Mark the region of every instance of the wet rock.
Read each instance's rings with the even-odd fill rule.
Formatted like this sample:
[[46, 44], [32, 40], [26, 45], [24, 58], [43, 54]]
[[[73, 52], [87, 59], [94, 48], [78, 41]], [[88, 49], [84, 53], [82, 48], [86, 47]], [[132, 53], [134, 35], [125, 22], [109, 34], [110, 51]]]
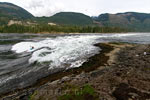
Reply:
[[[129, 47], [122, 49], [121, 50], [117, 55], [118, 56], [115, 63], [105, 67], [96, 69], [96, 66], [93, 70], [93, 66], [91, 66], [97, 62], [99, 63], [100, 62], [94, 60], [93, 59], [89, 66], [87, 63], [86, 66], [89, 69], [85, 72], [81, 71], [77, 75], [76, 72], [73, 74], [69, 76], [65, 74], [66, 76], [61, 79], [59, 79], [56, 81], [50, 82], [46, 85], [36, 90], [40, 93], [36, 95], [37, 97], [44, 96], [54, 97], [54, 98], [49, 100], [52, 100], [58, 98], [56, 97], [61, 95], [59, 94], [64, 91], [62, 87], [65, 87], [66, 84], [74, 85], [78, 87], [82, 86], [86, 84], [90, 84], [95, 90], [99, 95], [100, 100], [150, 100], [150, 77], [149, 79], [150, 73], [150, 66], [149, 68], [150, 62], [150, 55], [143, 56], [143, 52], [150, 52], [150, 45], [134, 45], [133, 47]], [[51, 92], [47, 92], [50, 90], [57, 90], [55, 94], [51, 96]], [[42, 93], [44, 94], [39, 94], [43, 92], [41, 91], [46, 91]], [[98, 57], [102, 57], [97, 55], [97, 59]], [[139, 55], [138, 57], [135, 55]], [[106, 66], [106, 64], [102, 65]]]
[[114, 97], [118, 100], [127, 100], [131, 99], [136, 100], [143, 100], [150, 99], [150, 94], [149, 93], [145, 93], [141, 91], [143, 90], [140, 91], [132, 87], [129, 87], [129, 85], [124, 83], [120, 83], [122, 84], [119, 84], [118, 88], [116, 88], [116, 89], [113, 93]]

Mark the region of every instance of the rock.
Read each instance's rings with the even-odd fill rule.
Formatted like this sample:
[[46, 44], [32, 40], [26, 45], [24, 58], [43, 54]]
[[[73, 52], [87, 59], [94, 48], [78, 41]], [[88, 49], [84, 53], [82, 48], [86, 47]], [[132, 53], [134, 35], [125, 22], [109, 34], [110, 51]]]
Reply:
[[52, 85], [50, 84], [55, 85], [59, 82], [59, 81], [60, 80], [56, 80], [52, 82], [47, 85]]
[[66, 76], [62, 78], [62, 81], [69, 81], [70, 79], [70, 77]]
[[145, 55], [147, 55], [147, 52], [142, 53]]
[[137, 57], [139, 57], [138, 53], [136, 56]]

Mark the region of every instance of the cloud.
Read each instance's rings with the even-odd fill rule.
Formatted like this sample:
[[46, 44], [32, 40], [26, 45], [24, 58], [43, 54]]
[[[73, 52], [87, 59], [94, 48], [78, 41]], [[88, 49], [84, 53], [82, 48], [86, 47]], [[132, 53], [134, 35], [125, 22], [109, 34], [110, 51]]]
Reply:
[[60, 2], [53, 2], [53, 0], [49, 1], [51, 0], [32, 0], [28, 1], [25, 5], [24, 3], [24, 8], [33, 14], [33, 15], [38, 16], [51, 16], [56, 13], [63, 11], [64, 7], [64, 5]]
[[130, 11], [141, 12], [145, 12], [149, 13], [150, 9], [149, 4], [150, 4], [150, 0], [0, 0], [1, 1], [6, 2], [10, 2], [18, 5], [24, 8], [34, 15], [37, 16], [51, 16], [55, 14], [56, 13], [64, 11], [77, 12], [83, 13], [92, 16], [96, 16], [102, 13], [110, 13], [125, 12]]

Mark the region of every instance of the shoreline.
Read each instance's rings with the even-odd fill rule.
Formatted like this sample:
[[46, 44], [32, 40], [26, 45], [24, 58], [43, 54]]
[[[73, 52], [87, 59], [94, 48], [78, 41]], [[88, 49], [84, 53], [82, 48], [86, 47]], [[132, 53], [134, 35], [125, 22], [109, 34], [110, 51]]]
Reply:
[[[6, 100], [14, 98], [19, 100], [21, 99], [28, 100], [30, 97], [30, 100], [35, 100], [40, 99], [44, 100], [46, 99], [55, 100], [63, 96], [68, 95], [73, 96], [74, 99], [74, 95], [70, 95], [74, 89], [75, 89], [74, 93], [78, 92], [76, 90], [81, 89], [86, 85], [90, 86], [94, 89], [95, 93], [94, 95], [87, 95], [90, 99], [91, 100], [95, 100], [95, 95], [97, 99], [112, 100], [143, 100], [150, 99], [150, 77], [149, 79], [150, 71], [150, 66], [149, 68], [150, 62], [150, 54], [144, 55], [144, 52], [150, 53], [150, 45], [131, 44], [121, 43], [101, 43], [95, 45], [100, 47], [104, 49], [102, 49], [101, 53], [94, 56], [90, 58], [89, 62], [83, 64], [83, 67], [80, 67], [79, 70], [72, 69], [72, 70], [68, 72], [71, 74], [63, 74], [65, 75], [58, 78], [58, 77], [53, 76], [54, 81], [49, 81], [53, 77], [45, 79], [41, 80], [41, 82], [45, 82], [43, 85], [39, 83], [40, 84], [36, 87], [24, 90], [25, 91], [18, 91], [18, 93], [10, 95], [5, 97]], [[61, 99], [59, 100], [63, 100], [65, 99]], [[100, 61], [101, 63], [98, 62]], [[87, 99], [82, 99], [85, 100]]]
[[[95, 96], [100, 100], [149, 100], [150, 98], [150, 77], [149, 79], [150, 73], [150, 66], [149, 68], [150, 62], [149, 63], [150, 57], [150, 55], [145, 55], [144, 52], [150, 53], [150, 45], [131, 44], [113, 43], [109, 43], [108, 42], [109, 46], [114, 46], [112, 47], [116, 48], [110, 51], [111, 52], [104, 54], [110, 57], [107, 64], [103, 66], [100, 66], [96, 69], [92, 71], [88, 72], [82, 72], [81, 74], [77, 75], [66, 76], [61, 79], [57, 80], [53, 82], [49, 82], [45, 85], [33, 92], [32, 96], [31, 94], [30, 96], [32, 100], [42, 99], [46, 99], [55, 100], [59, 98], [62, 98], [59, 100], [71, 100], [66, 98], [74, 98], [76, 93], [76, 92], [79, 88], [82, 89], [86, 86], [90, 86], [95, 90], [95, 94], [91, 95], [91, 94], [86, 95], [83, 100], [87, 100], [87, 96], [89, 100], [94, 100]], [[72, 92], [75, 92], [75, 94], [72, 94]], [[73, 91], [75, 87], [75, 91]], [[65, 96], [69, 95], [69, 97]]]
[[[13, 33], [14, 32], [10, 33], [0, 33], [1, 34], [61, 34], [59, 35], [68, 34], [87, 34], [87, 33], [88, 32], [83, 33], [73, 32], [65, 33], [67, 32], [50, 32], [52, 33], [46, 32], [32, 33], [28, 32], [22, 33], [15, 33], [17, 32]], [[144, 33], [150, 33], [148, 32], [114, 32], [110, 33], [112, 32], [104, 33], [106, 32], [98, 33], [91, 33], [93, 32], [89, 33], [88, 34], [124, 34], [137, 33], [139, 34]]]
[[[56, 80], [60, 79], [64, 77], [72, 74], [77, 75], [83, 72], [83, 71], [85, 72], [89, 72], [96, 69], [100, 66], [104, 66], [107, 62], [109, 58], [109, 57], [104, 54], [108, 53], [113, 50], [113, 47], [106, 43], [97, 43], [99, 44], [94, 45], [99, 47], [103, 50], [101, 51], [100, 52], [100, 53], [93, 56], [89, 58], [88, 62], [83, 63], [83, 65], [81, 67], [77, 68], [70, 69], [62, 72], [58, 72], [50, 75], [39, 80], [34, 84], [28, 87], [21, 89], [16, 89], [15, 91], [2, 94], [0, 97], [1, 98], [7, 96], [5, 97], [9, 96], [13, 96], [15, 93], [15, 95], [21, 92], [22, 91], [30, 91], [31, 88], [31, 92], [33, 89], [34, 91], [36, 87], [37, 88], [47, 83], [48, 82], [52, 82]], [[97, 59], [97, 63], [95, 64], [94, 64], [95, 62], [93, 61], [96, 61]], [[94, 67], [89, 67], [89, 66], [93, 66]], [[101, 59], [102, 58], [104, 59]], [[98, 62], [99, 61], [101, 62]]]

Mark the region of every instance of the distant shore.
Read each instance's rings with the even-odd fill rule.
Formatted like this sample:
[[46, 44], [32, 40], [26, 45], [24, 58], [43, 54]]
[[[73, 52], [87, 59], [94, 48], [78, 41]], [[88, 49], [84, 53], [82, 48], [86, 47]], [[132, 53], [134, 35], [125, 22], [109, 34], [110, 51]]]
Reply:
[[107, 27], [91, 26], [73, 26], [69, 25], [71, 26], [67, 25], [69, 26], [61, 25], [52, 26], [50, 25], [28, 25], [30, 26], [24, 25], [15, 24], [8, 26], [9, 25], [0, 26], [0, 33], [115, 33], [128, 32], [132, 32], [127, 29], [125, 29], [117, 27]]

